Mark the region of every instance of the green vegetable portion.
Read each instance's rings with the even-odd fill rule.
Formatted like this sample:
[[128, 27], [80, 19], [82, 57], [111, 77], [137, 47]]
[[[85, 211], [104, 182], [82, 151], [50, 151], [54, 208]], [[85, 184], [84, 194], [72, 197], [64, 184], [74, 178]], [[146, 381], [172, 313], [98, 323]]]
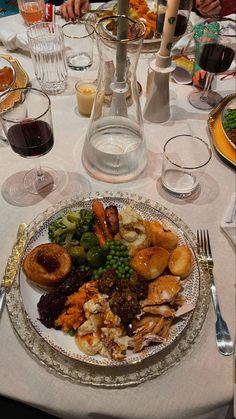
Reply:
[[124, 278], [129, 279], [134, 271], [130, 266], [130, 262], [131, 258], [129, 255], [127, 246], [118, 240], [107, 240], [103, 248], [106, 253], [106, 262], [104, 266], [99, 268], [93, 272], [93, 279], [97, 279], [106, 271], [110, 269], [114, 269], [118, 278]]
[[87, 258], [85, 250], [82, 246], [69, 246], [67, 249], [72, 259], [72, 261], [73, 265], [77, 266], [82, 265], [86, 262]]
[[93, 213], [91, 210], [83, 209], [78, 210], [69, 212], [55, 220], [51, 222], [48, 228], [48, 232], [50, 241], [61, 245], [67, 247], [80, 244], [80, 240], [83, 233], [87, 232], [92, 230], [95, 223], [95, 218]]
[[224, 116], [223, 127], [224, 125], [224, 130], [227, 132], [235, 128], [236, 128], [236, 109], [228, 109], [225, 114]]
[[99, 247], [99, 241], [97, 237], [94, 233], [88, 231], [88, 232], [83, 233], [80, 240], [80, 244], [84, 249], [88, 250], [95, 247]]

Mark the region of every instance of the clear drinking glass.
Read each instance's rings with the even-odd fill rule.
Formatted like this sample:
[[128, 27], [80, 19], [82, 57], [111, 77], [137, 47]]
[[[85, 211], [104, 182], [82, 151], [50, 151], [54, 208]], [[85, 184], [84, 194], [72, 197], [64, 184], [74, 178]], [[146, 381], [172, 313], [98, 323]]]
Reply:
[[198, 137], [183, 134], [170, 138], [164, 145], [162, 165], [162, 176], [161, 178], [163, 187], [169, 192], [179, 198], [183, 198], [189, 196], [196, 191], [199, 186], [199, 181], [205, 170], [206, 166], [210, 160], [212, 155], [212, 152], [208, 144]]
[[40, 84], [42, 90], [49, 94], [57, 94], [63, 92], [66, 86], [67, 72], [67, 68], [65, 54], [65, 49], [63, 33], [61, 27], [52, 22], [44, 22], [31, 26], [27, 31], [28, 43], [34, 67], [35, 74]]
[[231, 65], [235, 56], [235, 31], [233, 36], [228, 33], [229, 28], [225, 26], [220, 27], [219, 24], [215, 26], [211, 27], [211, 23], [206, 22], [202, 35], [199, 42], [198, 66], [207, 72], [206, 82], [203, 90], [194, 91], [189, 94], [188, 99], [191, 105], [197, 109], [206, 110], [210, 110], [214, 107], [221, 101], [222, 97], [218, 92], [211, 90], [211, 87], [215, 74], [223, 73], [230, 68]]
[[[11, 147], [14, 152], [25, 158], [33, 158], [35, 163], [35, 169], [28, 171], [24, 177], [24, 186], [27, 191], [33, 194], [40, 194], [49, 190], [53, 190], [57, 185], [57, 173], [52, 169], [47, 168], [46, 170], [42, 169], [38, 158], [48, 153], [52, 148], [54, 144], [54, 140], [50, 98], [43, 92], [34, 88], [26, 87], [11, 90], [14, 93], [19, 94], [19, 98], [12, 107], [0, 114], [0, 117], [4, 132]], [[4, 98], [4, 93], [0, 98]]]
[[67, 63], [69, 67], [75, 70], [84, 70], [91, 67], [93, 62], [93, 40], [94, 28], [90, 23], [83, 21], [79, 20], [75, 22], [70, 22], [63, 25], [63, 32], [65, 40], [66, 50], [66, 55]]
[[[143, 123], [136, 78], [136, 68], [145, 31], [145, 27], [141, 21], [136, 22], [127, 17], [119, 15], [99, 20], [95, 27], [96, 36], [98, 44], [100, 63], [98, 77], [98, 85], [93, 108], [82, 154], [82, 162], [89, 173], [94, 177], [103, 181], [115, 183], [126, 182], [139, 175], [147, 164], [146, 147], [143, 130]], [[122, 35], [121, 29], [124, 31]]]
[[40, 22], [43, 21], [45, 13], [45, 5], [44, 0], [17, 0], [19, 11], [26, 25], [29, 26]]

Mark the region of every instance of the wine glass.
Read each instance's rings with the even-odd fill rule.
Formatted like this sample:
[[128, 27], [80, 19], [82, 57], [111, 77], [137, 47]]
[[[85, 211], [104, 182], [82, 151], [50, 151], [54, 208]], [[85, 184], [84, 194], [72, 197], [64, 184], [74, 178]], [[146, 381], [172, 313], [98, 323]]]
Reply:
[[218, 31], [216, 26], [211, 27], [210, 23], [206, 22], [200, 42], [200, 45], [198, 59], [198, 63], [201, 68], [207, 72], [205, 85], [203, 91], [192, 91], [188, 97], [190, 104], [196, 108], [203, 110], [210, 110], [218, 104], [223, 97], [218, 92], [211, 90], [211, 87], [215, 74], [223, 73], [229, 69], [233, 60], [235, 55], [234, 42], [234, 35], [229, 35], [229, 29], [230, 28], [218, 25]]
[[[42, 169], [40, 164], [39, 157], [48, 153], [52, 148], [54, 143], [53, 128], [51, 110], [51, 101], [47, 94], [37, 89], [30, 87], [11, 89], [11, 95], [12, 101], [8, 108], [2, 112], [0, 116], [4, 132], [11, 147], [14, 152], [25, 158], [33, 158], [35, 163], [35, 168], [26, 173], [23, 181], [25, 189], [32, 194], [39, 195], [50, 191], [56, 188], [58, 181], [57, 173], [52, 168]], [[0, 98], [4, 98], [4, 93]]]

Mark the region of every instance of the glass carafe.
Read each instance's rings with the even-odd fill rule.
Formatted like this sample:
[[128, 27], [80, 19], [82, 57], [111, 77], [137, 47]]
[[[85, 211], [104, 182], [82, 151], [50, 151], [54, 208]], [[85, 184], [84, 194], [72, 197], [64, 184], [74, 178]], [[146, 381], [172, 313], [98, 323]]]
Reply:
[[126, 182], [139, 175], [145, 167], [147, 162], [145, 141], [144, 136], [142, 114], [139, 99], [138, 87], [136, 77], [136, 69], [142, 45], [145, 27], [141, 21], [137, 22], [123, 15], [104, 18], [97, 23], [95, 27], [100, 63], [98, 75], [98, 84], [97, 91], [90, 120], [90, 124], [87, 132], [82, 155], [82, 161], [87, 171], [94, 177], [103, 181], [115, 183]]

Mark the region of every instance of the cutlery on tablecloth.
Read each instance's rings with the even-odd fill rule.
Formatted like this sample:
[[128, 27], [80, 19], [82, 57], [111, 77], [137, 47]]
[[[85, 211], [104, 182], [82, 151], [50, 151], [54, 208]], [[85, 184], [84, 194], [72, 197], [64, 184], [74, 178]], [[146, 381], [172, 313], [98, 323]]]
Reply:
[[197, 246], [198, 254], [202, 263], [204, 268], [208, 274], [211, 281], [211, 291], [212, 299], [216, 317], [216, 324], [215, 322], [216, 330], [216, 339], [217, 347], [220, 353], [227, 356], [233, 354], [234, 350], [233, 342], [229, 332], [228, 327], [225, 321], [222, 316], [219, 303], [215, 282], [214, 283], [213, 268], [214, 264], [211, 250], [210, 241], [208, 230], [197, 230]]
[[21, 258], [23, 250], [25, 246], [28, 235], [27, 236], [26, 224], [21, 223], [18, 228], [16, 240], [13, 246], [11, 254], [8, 259], [5, 271], [3, 278], [1, 282], [0, 291], [0, 316], [1, 316], [3, 309], [7, 292], [9, 292], [14, 281], [18, 270], [20, 258]]

